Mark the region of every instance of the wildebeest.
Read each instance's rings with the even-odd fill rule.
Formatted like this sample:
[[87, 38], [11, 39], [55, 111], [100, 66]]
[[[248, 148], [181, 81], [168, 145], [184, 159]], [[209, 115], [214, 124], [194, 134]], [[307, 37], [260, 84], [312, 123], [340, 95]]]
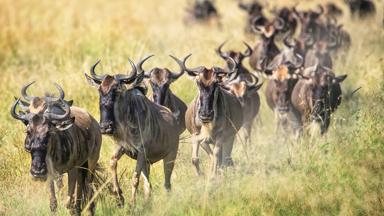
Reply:
[[291, 36], [295, 34], [298, 24], [298, 19], [293, 11], [294, 10], [287, 7], [284, 7], [278, 10], [272, 10], [271, 12], [276, 15], [277, 22], [282, 22], [282, 27], [281, 27], [279, 32], [284, 34], [291, 35]]
[[275, 43], [274, 39], [276, 35], [278, 26], [277, 28], [274, 22], [270, 23], [266, 20], [262, 18], [256, 18], [254, 22], [256, 22], [252, 29], [256, 32], [261, 33], [261, 40], [256, 44], [250, 57], [249, 62], [250, 66], [255, 70], [260, 71], [262, 67], [262, 63], [269, 64], [276, 55], [279, 54], [279, 49]]
[[299, 80], [293, 90], [291, 99], [293, 107], [300, 113], [300, 122], [302, 126], [309, 122], [319, 123], [320, 125], [321, 134], [326, 132], [330, 123], [330, 116], [332, 112], [334, 112], [341, 102], [341, 95], [342, 93], [340, 84], [348, 75], [335, 76], [331, 69], [317, 65], [305, 69], [306, 77]]
[[243, 126], [245, 134], [244, 138], [248, 146], [251, 141], [252, 124], [259, 111], [260, 105], [260, 99], [259, 95], [257, 91], [261, 86], [261, 84], [257, 85], [259, 80], [254, 74], [250, 73], [248, 69], [244, 67], [242, 63], [243, 59], [250, 56], [252, 53], [252, 49], [248, 44], [244, 42], [244, 45], [248, 48], [243, 52], [237, 52], [232, 50], [224, 52], [223, 53], [222, 48], [226, 42], [223, 42], [216, 50], [217, 54], [227, 62], [227, 67], [225, 68], [229, 71], [231, 67], [233, 67], [231, 60], [235, 61], [237, 67], [235, 79], [231, 80], [226, 80], [225, 85], [231, 93], [235, 95], [241, 103], [243, 112]]
[[256, 0], [252, 1], [254, 2], [245, 3], [241, 1], [238, 3], [238, 7], [242, 10], [244, 10], [247, 14], [245, 32], [247, 33], [251, 33], [253, 32], [252, 27], [254, 24], [253, 22], [256, 17], [261, 17], [266, 18], [263, 13], [263, 7], [261, 3]]
[[159, 68], [157, 67], [153, 68], [147, 72], [145, 72], [145, 76], [149, 81], [152, 88], [153, 96], [152, 94], [152, 99], [155, 103], [166, 107], [170, 109], [175, 117], [177, 121], [180, 133], [181, 134], [185, 129], [185, 113], [187, 109], [187, 105], [178, 97], [174, 95], [170, 88], [171, 83], [172, 83], [184, 74], [183, 65], [190, 55], [186, 56], [183, 60], [180, 60], [175, 57], [171, 55], [170, 57], [174, 59], [178, 64], [180, 68], [180, 71], [176, 73], [171, 72], [168, 68]]
[[252, 125], [259, 111], [260, 107], [260, 98], [258, 92], [263, 83], [258, 84], [259, 80], [254, 74], [250, 73], [249, 74], [251, 78], [251, 81], [239, 75], [233, 80], [229, 80], [225, 83], [225, 87], [227, 87], [231, 93], [237, 97], [241, 104], [243, 113], [243, 122], [242, 126], [244, 130], [244, 139], [248, 147], [252, 143], [251, 141]]
[[186, 24], [192, 21], [203, 22], [215, 20], [218, 20], [219, 16], [218, 12], [212, 0], [196, 0], [195, 1], [191, 8], [187, 8], [186, 10], [188, 14], [185, 20]]
[[[211, 175], [216, 176], [219, 166], [228, 166], [233, 164], [231, 156], [234, 141], [237, 131], [241, 128], [243, 118], [241, 110], [241, 104], [235, 96], [225, 90], [221, 85], [219, 76], [230, 74], [234, 75], [236, 69], [234, 60], [232, 60], [234, 67], [229, 71], [224, 71], [223, 69], [215, 67], [208, 69], [203, 66], [189, 70], [184, 63], [184, 70], [191, 76], [195, 78], [199, 90], [198, 94], [188, 107], [186, 114], [186, 126], [188, 130], [192, 135], [192, 162], [196, 169], [196, 173], [200, 175], [199, 159], [198, 154], [200, 145], [212, 158], [211, 169]], [[214, 144], [213, 151], [208, 145]]]
[[299, 69], [303, 66], [303, 59], [298, 55], [294, 55], [295, 58], [289, 59], [284, 59], [275, 67], [265, 69], [271, 71], [272, 75], [268, 76], [269, 82], [268, 82], [265, 94], [268, 106], [273, 110], [277, 118], [277, 124], [276, 131], [282, 128], [286, 131], [290, 125], [295, 127], [295, 125], [290, 124], [292, 117], [296, 119], [297, 115], [291, 107], [291, 100], [290, 100], [293, 89], [296, 84], [298, 79], [301, 74]]
[[369, 16], [375, 15], [376, 11], [375, 5], [373, 1], [369, 0], [344, 0], [349, 7], [352, 15], [356, 15], [360, 17], [361, 18], [365, 18]]
[[332, 35], [333, 41], [329, 42], [322, 40], [317, 41], [311, 49], [307, 51], [305, 58], [304, 65], [305, 68], [311, 67], [318, 64], [319, 65], [330, 68], [334, 67], [333, 66], [333, 62], [330, 53], [331, 50], [336, 48], [337, 44], [336, 37]]
[[90, 76], [86, 74], [85, 75], [90, 84], [97, 88], [99, 92], [100, 120], [101, 131], [104, 134], [112, 135], [117, 142], [119, 146], [112, 158], [111, 162], [111, 166], [113, 178], [113, 191], [117, 195], [120, 205], [124, 205], [124, 198], [117, 177], [117, 162], [124, 153], [130, 157], [137, 160], [135, 170], [132, 177], [132, 196], [131, 203], [135, 204], [137, 188], [138, 189], [140, 173], [144, 178], [144, 193], [146, 201], [149, 198], [151, 189], [149, 178], [150, 169], [150, 165], [163, 159], [164, 167], [165, 182], [164, 186], [169, 191], [171, 187], [171, 176], [178, 150], [179, 140], [179, 133], [175, 132], [179, 130], [176, 120], [169, 109], [156, 104], [148, 99], [143, 92], [138, 86], [144, 80], [144, 72], [141, 65], [152, 56], [148, 56], [140, 61], [136, 65], [130, 60], [132, 71], [130, 75], [126, 75], [118, 74], [113, 76], [108, 74], [102, 75], [96, 75], [95, 69], [99, 62], [92, 66], [90, 72]]
[[[31, 153], [32, 158], [30, 172], [33, 179], [45, 181], [49, 178], [50, 194], [50, 206], [52, 211], [56, 210], [57, 204], [53, 179], [58, 175], [68, 172], [68, 196], [67, 207], [76, 214], [80, 214], [81, 208], [81, 202], [85, 194], [90, 201], [94, 193], [91, 184], [94, 177], [94, 173], [99, 157], [102, 139], [98, 123], [90, 114], [83, 109], [76, 107], [71, 107], [64, 99], [64, 93], [60, 87], [56, 84], [60, 92], [60, 97], [56, 98], [52, 96], [38, 97], [30, 96], [26, 94], [27, 88], [35, 82], [32, 82], [22, 87], [22, 95], [26, 101], [21, 104], [20, 99], [16, 100], [11, 109], [11, 114], [14, 118], [22, 121], [26, 126], [25, 149]], [[89, 209], [90, 213], [94, 214], [94, 203], [92, 202]], [[16, 108], [21, 105], [23, 110], [17, 113]], [[76, 197], [75, 194], [75, 186], [76, 188]]]

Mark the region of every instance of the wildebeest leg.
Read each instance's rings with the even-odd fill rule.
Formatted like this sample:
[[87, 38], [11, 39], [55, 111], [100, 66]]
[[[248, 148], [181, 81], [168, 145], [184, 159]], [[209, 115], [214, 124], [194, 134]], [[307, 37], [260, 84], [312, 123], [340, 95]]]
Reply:
[[95, 158], [90, 158], [88, 161], [88, 169], [86, 175], [86, 182], [85, 182], [87, 190], [87, 201], [91, 203], [89, 203], [89, 207], [87, 210], [90, 215], [94, 215], [95, 209], [95, 202], [90, 200], [92, 200], [94, 193], [93, 183], [98, 159], [99, 156], [97, 155], [96, 154]]
[[121, 207], [124, 205], [124, 198], [122, 192], [122, 191], [118, 182], [117, 169], [117, 163], [118, 161], [124, 153], [125, 151], [123, 147], [121, 145], [116, 151], [112, 157], [110, 164], [113, 180], [113, 193], [117, 196], [118, 200], [118, 206]]
[[132, 190], [131, 203], [132, 206], [135, 206], [136, 197], [137, 189], [138, 188], [140, 175], [146, 165], [147, 161], [145, 157], [143, 152], [142, 151], [138, 153], [138, 154], [135, 171], [133, 174], [132, 179], [131, 186]]
[[150, 172], [150, 164], [148, 161], [143, 168], [142, 172], [141, 173], [144, 179], [143, 186], [144, 196], [144, 200], [147, 201], [149, 200], [151, 193], [151, 186], [149, 178]]
[[220, 162], [220, 160], [219, 162], [222, 152], [222, 147], [220, 142], [219, 144], [218, 140], [215, 144], [213, 151], [213, 156], [211, 160], [211, 177], [215, 177], [217, 174], [218, 169]]
[[71, 209], [75, 208], [74, 207], [74, 199], [76, 183], [77, 180], [78, 170], [77, 168], [72, 168], [68, 173], [68, 192], [66, 204], [66, 208]]
[[177, 155], [177, 151], [174, 151], [167, 155], [163, 160], [164, 175], [165, 183], [164, 181], [164, 186], [167, 191], [170, 191], [171, 189], [171, 176], [174, 168], [175, 160]]
[[85, 168], [81, 167], [80, 168], [76, 168], [78, 169], [77, 174], [76, 194], [75, 207], [74, 211], [75, 210], [74, 214], [76, 215], [80, 215], [81, 211], [82, 198], [84, 187], [84, 183], [85, 177], [83, 174], [83, 170], [81, 170]]
[[196, 171], [196, 173], [199, 177], [201, 174], [199, 163], [199, 149], [200, 141], [199, 141], [197, 136], [195, 134], [192, 138], [192, 163], [195, 167]]
[[52, 179], [49, 181], [50, 193], [50, 208], [51, 212], [56, 212], [57, 208], [57, 198], [56, 200], [55, 192], [54, 179]]
[[251, 138], [252, 124], [247, 122], [244, 126], [243, 124], [244, 129], [243, 127], [244, 131], [244, 140], [247, 147], [249, 147], [251, 143]]
[[225, 136], [219, 139], [219, 143], [220, 141], [222, 144], [222, 152], [223, 162], [223, 166], [227, 167], [228, 166], [233, 166], [234, 164], [231, 155], [233, 147], [235, 136], [233, 135], [229, 136]]
[[56, 180], [56, 185], [59, 191], [60, 190], [63, 188], [63, 175], [59, 175]]

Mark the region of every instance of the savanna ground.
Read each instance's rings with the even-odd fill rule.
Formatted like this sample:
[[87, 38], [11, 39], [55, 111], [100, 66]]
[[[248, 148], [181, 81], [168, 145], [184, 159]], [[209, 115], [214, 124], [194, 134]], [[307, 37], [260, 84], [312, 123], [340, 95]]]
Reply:
[[[172, 194], [167, 194], [163, 188], [163, 175], [162, 162], [152, 166], [151, 177], [153, 193], [151, 202], [144, 207], [141, 190], [136, 210], [132, 211], [128, 205], [121, 209], [117, 208], [114, 198], [104, 189], [97, 204], [97, 215], [124, 215], [128, 214], [147, 215], [384, 215], [384, 111], [383, 58], [384, 54], [383, 3], [377, 1], [377, 17], [368, 21], [351, 20], [348, 12], [341, 21], [352, 36], [353, 44], [348, 55], [342, 60], [336, 62], [335, 70], [337, 74], [347, 73], [348, 77], [342, 85], [346, 97], [339, 109], [333, 116], [329, 132], [325, 137], [304, 138], [297, 142], [285, 142], [274, 135], [274, 113], [265, 105], [264, 88], [260, 90], [262, 99], [260, 120], [254, 124], [253, 143], [246, 150], [239, 138], [235, 145], [233, 155], [236, 165], [234, 169], [226, 170], [223, 175], [214, 181], [209, 181], [207, 176], [200, 178], [195, 176], [190, 160], [191, 145], [187, 138], [181, 144], [172, 180], [173, 184]], [[10, 117], [9, 110], [14, 96], [20, 96], [20, 87], [28, 81], [38, 80], [30, 94], [40, 95], [47, 91], [55, 91], [51, 82], [55, 81], [64, 87], [67, 99], [73, 99], [76, 106], [84, 107], [98, 119], [98, 92], [88, 85], [83, 75], [97, 59], [102, 59], [102, 71], [122, 72], [128, 70], [128, 56], [136, 60], [147, 54], [157, 54], [144, 67], [159, 66], [177, 69], [176, 64], [166, 55], [171, 54], [181, 57], [193, 52], [188, 66], [208, 65], [224, 65], [214, 52], [214, 48], [224, 40], [231, 39], [226, 48], [244, 49], [240, 41], [245, 40], [254, 45], [256, 38], [243, 35], [244, 15], [237, 7], [235, 1], [216, 1], [222, 17], [222, 27], [194, 25], [186, 27], [182, 21], [187, 1], [105, 1], [97, 0], [74, 1], [0, 0], [0, 215], [50, 215], [47, 184], [32, 181], [29, 175], [30, 155], [23, 149], [24, 125]], [[135, 162], [124, 156], [119, 163], [118, 168], [123, 191], [128, 202], [130, 195], [130, 180]], [[188, 104], [196, 94], [194, 81], [184, 76], [173, 85], [172, 89]], [[104, 136], [100, 162], [106, 167], [115, 147], [114, 141]], [[64, 207], [66, 192], [65, 186], [58, 194], [59, 207], [56, 215], [67, 215], [68, 211]], [[299, 8], [315, 6], [317, 2], [308, 1], [299, 3]], [[206, 175], [208, 159], [203, 151], [201, 157]], [[278, 4], [295, 4], [299, 1], [270, 2], [269, 7]], [[360, 86], [361, 90], [351, 98], [347, 94]], [[190, 134], [186, 133], [182, 136], [188, 138]]]

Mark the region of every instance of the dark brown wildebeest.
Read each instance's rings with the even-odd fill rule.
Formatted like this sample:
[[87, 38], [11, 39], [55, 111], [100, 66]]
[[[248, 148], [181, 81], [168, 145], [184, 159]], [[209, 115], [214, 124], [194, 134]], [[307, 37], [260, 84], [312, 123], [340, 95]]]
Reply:
[[252, 27], [255, 32], [261, 33], [261, 39], [256, 45], [253, 50], [253, 52], [249, 59], [249, 63], [252, 68], [259, 71], [263, 67], [261, 63], [269, 64], [275, 56], [279, 54], [279, 50], [274, 40], [276, 34], [279, 27], [274, 22], [270, 23], [266, 20], [261, 17], [259, 17], [254, 20], [255, 25]]
[[271, 80], [267, 83], [267, 86], [265, 94], [268, 106], [273, 110], [275, 114], [277, 119], [277, 123], [276, 132], [281, 128], [285, 130], [289, 129], [290, 126], [294, 127], [296, 126], [291, 124], [291, 116], [296, 119], [297, 115], [291, 107], [291, 94], [296, 83], [300, 75], [300, 69], [303, 64], [303, 59], [299, 55], [295, 55], [296, 59], [288, 59], [281, 62], [277, 67], [265, 69], [271, 71], [272, 75], [267, 78]]
[[259, 111], [260, 105], [260, 98], [258, 92], [263, 83], [258, 84], [259, 79], [253, 74], [249, 73], [253, 81], [249, 81], [243, 77], [237, 74], [237, 78], [232, 80], [228, 80], [225, 85], [233, 95], [235, 95], [240, 102], [242, 107], [243, 115], [243, 122], [242, 126], [244, 130], [244, 137], [245, 143], [248, 147], [252, 143], [251, 141], [252, 125]]
[[113, 190], [116, 194], [120, 205], [124, 205], [124, 198], [118, 182], [117, 173], [117, 162], [124, 153], [130, 157], [137, 160], [135, 169], [132, 179], [132, 195], [131, 204], [135, 204], [140, 174], [144, 175], [144, 193], [146, 201], [149, 198], [151, 190], [150, 180], [149, 182], [150, 165], [163, 159], [164, 167], [165, 182], [164, 186], [169, 191], [171, 187], [171, 176], [178, 150], [179, 140], [179, 133], [175, 132], [179, 130], [176, 120], [169, 109], [154, 103], [147, 98], [139, 86], [144, 78], [144, 73], [142, 65], [151, 55], [139, 61], [135, 67], [133, 62], [129, 60], [132, 67], [132, 71], [130, 75], [126, 75], [118, 74], [113, 76], [109, 75], [96, 75], [95, 68], [99, 62], [92, 66], [90, 72], [90, 76], [85, 74], [87, 79], [91, 85], [96, 86], [99, 92], [100, 118], [101, 131], [104, 134], [112, 135], [117, 142], [119, 146], [112, 158], [111, 162], [111, 166], [113, 178]]
[[260, 105], [260, 99], [258, 91], [262, 84], [258, 85], [258, 78], [253, 74], [248, 71], [242, 64], [243, 59], [250, 56], [252, 54], [252, 50], [248, 44], [244, 43], [247, 48], [245, 52], [236, 52], [232, 50], [230, 51], [224, 52], [221, 50], [225, 42], [217, 48], [216, 52], [227, 62], [227, 66], [226, 70], [230, 70], [233, 66], [231, 61], [234, 60], [237, 65], [236, 76], [232, 76], [237, 79], [231, 80], [226, 80], [225, 85], [231, 93], [235, 95], [241, 103], [243, 112], [243, 118], [244, 138], [248, 146], [251, 142], [251, 138], [252, 124], [259, 111]]
[[174, 59], [178, 64], [181, 70], [177, 73], [172, 73], [169, 69], [165, 68], [160, 68], [156, 67], [152, 69], [145, 73], [145, 78], [147, 78], [152, 88], [153, 96], [152, 94], [152, 99], [155, 103], [166, 107], [170, 109], [175, 117], [177, 121], [180, 133], [181, 134], [185, 129], [185, 113], [187, 109], [187, 106], [180, 98], [173, 94], [170, 88], [171, 83], [172, 83], [184, 74], [183, 65], [190, 55], [186, 56], [183, 60], [180, 60], [175, 57], [171, 55], [170, 57]]
[[[276, 15], [276, 19], [280, 19], [280, 22], [284, 23], [283, 24], [282, 27], [279, 32], [284, 34], [292, 36], [295, 34], [298, 24], [298, 19], [296, 15], [293, 11], [293, 9], [289, 9], [288, 7], [284, 7], [278, 10], [272, 10], [271, 12]], [[279, 20], [275, 20], [278, 22]]]
[[245, 32], [247, 33], [251, 33], [253, 32], [252, 27], [253, 24], [254, 26], [253, 20], [257, 17], [262, 17], [266, 18], [263, 13], [263, 11], [262, 13], [263, 7], [261, 3], [255, 0], [253, 2], [245, 3], [241, 1], [239, 2], [238, 7], [242, 10], [244, 10], [247, 14]]
[[371, 0], [344, 0], [349, 7], [352, 15], [359, 16], [359, 18], [364, 18], [375, 15], [376, 14], [376, 10], [374, 2]]
[[299, 119], [302, 126], [309, 122], [319, 123], [320, 125], [321, 134], [326, 132], [330, 123], [330, 116], [332, 112], [334, 112], [341, 102], [341, 95], [342, 93], [340, 84], [348, 75], [335, 76], [331, 71], [331, 69], [316, 65], [310, 68], [306, 68], [304, 73], [308, 76], [299, 80], [293, 90], [291, 99], [293, 107], [301, 114]]
[[225, 41], [216, 49], [216, 53], [223, 59], [227, 62], [227, 68], [225, 69], [229, 70], [230, 67], [234, 67], [231, 65], [231, 61], [228, 61], [229, 58], [233, 59], [236, 62], [237, 66], [237, 72], [239, 77], [240, 75], [242, 79], [246, 79], [250, 82], [252, 82], [252, 78], [248, 69], [244, 67], [243, 62], [244, 59], [252, 55], [252, 48], [245, 42], [243, 42], [247, 49], [243, 52], [239, 52], [232, 50], [224, 52], [222, 50], [223, 46], [225, 45], [226, 41]]
[[[98, 123], [90, 114], [83, 109], [76, 107], [71, 107], [68, 103], [63, 100], [64, 94], [61, 88], [56, 85], [59, 88], [61, 95], [58, 99], [51, 96], [39, 97], [33, 97], [26, 94], [27, 88], [34, 83], [32, 82], [22, 87], [22, 96], [28, 101], [23, 103], [22, 111], [17, 112], [16, 109], [21, 104], [19, 98], [13, 105], [11, 109], [11, 114], [14, 118], [22, 121], [26, 126], [25, 149], [31, 153], [32, 158], [30, 172], [34, 180], [45, 180], [49, 179], [50, 193], [50, 203], [51, 211], [56, 211], [57, 203], [53, 179], [58, 175], [68, 172], [68, 195], [67, 206], [73, 213], [80, 214], [82, 201], [84, 202], [85, 195], [89, 202], [93, 195], [93, 189], [91, 185], [94, 177], [94, 173], [99, 157], [102, 139]], [[95, 205], [92, 201], [88, 210], [90, 214], [94, 214], [94, 209]]]
[[207, 22], [217, 21], [218, 23], [219, 16], [218, 12], [212, 0], [195, 0], [195, 1], [191, 8], [187, 8], [186, 10], [188, 14], [184, 21], [187, 24], [194, 21], [201, 22]]
[[327, 2], [329, 3], [325, 4], [325, 10], [324, 14], [328, 17], [333, 18], [331, 19], [336, 19], [344, 14], [343, 13], [343, 12], [340, 7], [336, 5], [336, 4], [332, 2]]
[[[212, 158], [211, 169], [211, 175], [216, 176], [219, 166], [226, 166], [233, 165], [231, 154], [235, 137], [238, 131], [241, 127], [243, 118], [241, 110], [241, 105], [237, 98], [222, 87], [220, 81], [220, 76], [228, 74], [235, 74], [236, 66], [230, 71], [224, 71], [223, 69], [215, 67], [208, 69], [203, 66], [189, 70], [184, 64], [184, 70], [191, 76], [195, 78], [200, 93], [195, 98], [188, 107], [186, 114], [186, 126], [188, 130], [192, 135], [192, 162], [196, 169], [196, 173], [200, 175], [199, 159], [198, 155], [200, 145], [208, 154]], [[213, 150], [210, 148], [209, 144], [214, 144]], [[235, 66], [234, 60], [232, 60]]]
[[330, 51], [331, 51], [337, 47], [337, 41], [336, 36], [332, 35], [328, 37], [332, 39], [332, 41], [328, 40], [323, 40], [323, 39], [316, 41], [314, 45], [311, 49], [307, 51], [304, 62], [304, 67], [306, 68], [311, 67], [315, 65], [320, 65], [325, 67], [332, 68], [333, 66], [332, 57], [331, 59]]

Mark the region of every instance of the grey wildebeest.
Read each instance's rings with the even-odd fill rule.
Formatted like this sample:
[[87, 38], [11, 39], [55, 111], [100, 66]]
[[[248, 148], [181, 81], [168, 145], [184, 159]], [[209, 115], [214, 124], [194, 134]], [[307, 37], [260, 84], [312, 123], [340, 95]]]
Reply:
[[152, 99], [155, 103], [166, 107], [170, 109], [175, 117], [177, 121], [180, 133], [181, 134], [185, 129], [185, 113], [187, 109], [187, 105], [178, 97], [174, 95], [170, 88], [171, 84], [184, 74], [183, 64], [187, 59], [190, 55], [187, 55], [182, 61], [173, 56], [171, 56], [178, 64], [180, 68], [180, 71], [176, 73], [171, 72], [168, 68], [161, 68], [155, 67], [150, 70], [145, 72], [145, 78], [147, 78], [152, 88], [153, 96], [152, 94]]
[[[292, 52], [292, 48], [288, 52], [284, 52], [280, 55], [276, 57], [272, 63], [265, 70], [270, 72], [272, 75], [266, 77], [270, 80], [267, 85], [265, 93], [266, 98], [268, 106], [273, 110], [276, 116], [278, 122], [277, 123], [276, 132], [282, 127], [285, 131], [291, 127], [296, 127], [292, 124], [292, 120], [296, 121], [297, 115], [291, 108], [291, 100], [290, 100], [292, 91], [297, 82], [300, 75], [300, 69], [303, 64], [303, 58], [299, 55]], [[279, 61], [275, 60], [278, 59]]]
[[[229, 71], [224, 71], [223, 69], [215, 67], [208, 69], [203, 66], [189, 70], [184, 64], [184, 70], [191, 76], [195, 78], [199, 90], [198, 94], [188, 107], [186, 114], [186, 126], [188, 130], [192, 135], [192, 162], [196, 169], [196, 173], [200, 175], [199, 159], [198, 154], [200, 145], [208, 154], [212, 158], [211, 167], [211, 175], [216, 176], [219, 166], [228, 166], [233, 164], [231, 154], [235, 137], [242, 124], [243, 117], [241, 110], [241, 105], [235, 96], [224, 89], [221, 85], [219, 76], [235, 73], [236, 67]], [[208, 145], [214, 144], [213, 151]], [[235, 66], [234, 60], [232, 60]]]
[[259, 80], [254, 74], [250, 73], [251, 79], [253, 81], [247, 81], [249, 80], [242, 78], [239, 74], [235, 79], [231, 80], [227, 80], [225, 83], [225, 87], [234, 95], [235, 95], [240, 102], [242, 107], [243, 115], [243, 122], [242, 126], [244, 130], [244, 139], [248, 147], [252, 143], [251, 141], [252, 125], [259, 111], [260, 107], [260, 98], [258, 92], [263, 83], [259, 84], [258, 83]]
[[169, 109], [154, 103], [147, 98], [139, 86], [144, 78], [144, 72], [141, 66], [151, 55], [139, 61], [136, 66], [130, 59], [132, 70], [130, 75], [126, 75], [118, 74], [113, 76], [108, 74], [102, 75], [96, 75], [95, 68], [99, 62], [92, 66], [90, 72], [90, 76], [86, 74], [85, 75], [90, 84], [97, 88], [99, 92], [100, 120], [101, 130], [103, 134], [112, 135], [117, 142], [119, 146], [112, 158], [111, 162], [111, 166], [113, 178], [113, 191], [117, 196], [120, 205], [124, 205], [124, 198], [117, 177], [117, 162], [124, 153], [130, 157], [137, 160], [135, 170], [132, 177], [132, 194], [131, 205], [135, 204], [137, 188], [138, 189], [140, 173], [144, 178], [144, 195], [146, 200], [149, 198], [151, 190], [149, 178], [150, 170], [150, 165], [160, 160], [163, 160], [164, 168], [165, 182], [164, 186], [169, 191], [171, 187], [171, 178], [178, 149], [179, 141], [179, 133], [174, 132], [179, 130], [176, 120]]
[[293, 90], [291, 98], [293, 107], [300, 113], [300, 122], [302, 126], [309, 122], [314, 122], [320, 124], [321, 135], [326, 132], [330, 123], [330, 116], [332, 112], [334, 112], [341, 102], [341, 95], [342, 93], [340, 84], [348, 75], [343, 75], [337, 76], [328, 68], [317, 65], [305, 69], [306, 76], [299, 80]]
[[[44, 97], [36, 97], [27, 95], [26, 89], [35, 82], [32, 82], [22, 87], [22, 95], [26, 101], [21, 103], [19, 98], [16, 100], [11, 109], [11, 114], [14, 118], [22, 121], [26, 126], [25, 149], [30, 153], [32, 158], [30, 172], [33, 179], [45, 181], [49, 178], [50, 196], [50, 203], [51, 211], [55, 211], [57, 206], [57, 202], [55, 194], [54, 181], [55, 176], [68, 172], [68, 195], [67, 206], [73, 213], [80, 214], [82, 201], [84, 202], [85, 195], [89, 202], [93, 195], [93, 189], [91, 185], [94, 177], [94, 173], [99, 157], [102, 139], [98, 122], [87, 112], [81, 108], [71, 106], [64, 100], [64, 91], [55, 83], [60, 92], [60, 97], [58, 98], [48, 95]], [[88, 210], [90, 214], [94, 213], [94, 204], [92, 201]], [[17, 112], [16, 110], [19, 105], [22, 111]]]
[[227, 87], [229, 91], [237, 97], [240, 102], [242, 106], [243, 114], [243, 118], [244, 138], [248, 146], [251, 142], [252, 124], [259, 111], [260, 105], [260, 98], [258, 92], [262, 84], [257, 85], [259, 80], [254, 74], [250, 73], [248, 69], [244, 67], [242, 63], [244, 58], [249, 57], [252, 53], [252, 49], [247, 43], [243, 42], [247, 48], [244, 52], [237, 52], [232, 50], [224, 52], [223, 53], [222, 48], [225, 43], [224, 41], [216, 50], [217, 54], [227, 62], [226, 70], [230, 70], [231, 67], [233, 67], [231, 60], [235, 61], [237, 70], [236, 71], [236, 76], [232, 76], [237, 79], [230, 80], [226, 80], [223, 87]]

